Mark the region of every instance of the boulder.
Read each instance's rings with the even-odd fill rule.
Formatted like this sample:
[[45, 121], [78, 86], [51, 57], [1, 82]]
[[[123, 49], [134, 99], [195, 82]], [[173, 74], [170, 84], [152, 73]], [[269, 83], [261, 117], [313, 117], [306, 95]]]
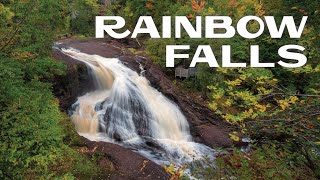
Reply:
[[157, 180], [155, 179], [162, 180], [169, 179], [169, 175], [167, 173], [164, 168], [148, 159], [130, 149], [125, 148], [119, 145], [105, 142], [93, 142], [83, 138], [83, 140], [89, 150], [89, 153], [95, 153], [104, 154], [104, 156], [109, 158], [104, 158], [100, 159], [98, 163], [101, 167], [108, 168], [114, 168], [109, 170], [115, 171], [117, 173], [112, 175], [111, 179], [128, 179], [137, 180], [141, 179], [146, 180]]

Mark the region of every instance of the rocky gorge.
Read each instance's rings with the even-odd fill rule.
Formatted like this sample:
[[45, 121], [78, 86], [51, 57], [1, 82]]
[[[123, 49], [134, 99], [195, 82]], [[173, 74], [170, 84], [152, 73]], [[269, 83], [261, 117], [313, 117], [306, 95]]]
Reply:
[[[144, 71], [144, 76], [150, 81], [151, 85], [179, 106], [186, 118], [189, 124], [192, 137], [195, 142], [202, 143], [210, 147], [217, 148], [224, 148], [231, 147], [233, 143], [228, 134], [233, 130], [230, 127], [212, 112], [203, 101], [175, 85], [172, 79], [163, 72], [160, 67], [153, 63], [151, 59], [147, 57], [144, 53], [137, 55], [128, 49], [138, 47], [132, 41], [122, 42], [111, 40], [85, 39], [81, 40], [77, 39], [66, 39], [58, 42], [58, 46], [63, 47], [71, 47], [88, 54], [94, 54], [109, 58], [118, 58], [127, 66], [137, 72]], [[84, 138], [81, 138], [87, 148], [86, 153], [99, 152], [105, 154], [107, 158], [102, 158], [99, 162], [99, 166], [107, 166], [116, 171], [118, 175], [113, 178], [128, 179], [166, 179], [169, 177], [162, 167], [133, 151], [115, 144], [104, 142], [92, 142]], [[55, 95], [59, 98], [60, 106], [63, 111], [68, 112], [72, 104], [76, 101], [78, 97], [91, 91], [93, 87], [86, 65], [69, 57], [57, 50], [53, 50], [53, 58], [63, 61], [67, 66], [67, 75], [62, 78], [57, 77], [57, 82], [54, 88]]]

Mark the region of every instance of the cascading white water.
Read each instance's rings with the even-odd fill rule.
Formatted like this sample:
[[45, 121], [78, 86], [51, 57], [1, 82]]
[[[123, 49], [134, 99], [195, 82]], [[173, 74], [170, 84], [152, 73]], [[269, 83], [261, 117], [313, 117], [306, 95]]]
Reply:
[[74, 49], [62, 49], [63, 53], [77, 60], [84, 62], [89, 68], [97, 86], [96, 90], [78, 98], [78, 100], [72, 107], [73, 111], [71, 117], [79, 134], [93, 141], [103, 141], [116, 143], [134, 150], [159, 164], [171, 162], [178, 165], [182, 165], [208, 156], [213, 157], [215, 151], [204, 145], [193, 142], [189, 130], [189, 124], [177, 105], [168, 99], [150, 85], [147, 79], [124, 65], [118, 59], [110, 58], [106, 58], [96, 55], [89, 55], [78, 51]]

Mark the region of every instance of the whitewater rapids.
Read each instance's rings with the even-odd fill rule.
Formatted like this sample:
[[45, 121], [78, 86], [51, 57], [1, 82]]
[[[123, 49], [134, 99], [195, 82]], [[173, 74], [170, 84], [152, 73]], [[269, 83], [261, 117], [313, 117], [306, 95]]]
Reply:
[[94, 141], [102, 141], [114, 143], [133, 150], [161, 165], [171, 162], [177, 165], [184, 165], [203, 158], [214, 158], [215, 150], [201, 144], [193, 142], [191, 137], [188, 123], [185, 117], [177, 105], [151, 86], [149, 82], [146, 78], [122, 64], [120, 60], [115, 58], [106, 58], [96, 55], [92, 55], [86, 54], [74, 49], [70, 48], [68, 49], [60, 49], [63, 53], [77, 60], [85, 63], [89, 69], [90, 75], [93, 77], [96, 90], [78, 98], [77, 102], [72, 107], [71, 118], [78, 133], [88, 139]]

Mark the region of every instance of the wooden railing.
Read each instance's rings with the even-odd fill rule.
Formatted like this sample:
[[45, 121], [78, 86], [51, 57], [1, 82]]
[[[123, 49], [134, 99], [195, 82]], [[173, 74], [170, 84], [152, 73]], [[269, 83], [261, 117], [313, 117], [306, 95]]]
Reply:
[[188, 68], [188, 69], [180, 67], [177, 67], [175, 70], [175, 77], [183, 78], [187, 78], [196, 76], [197, 74], [197, 69], [195, 68]]

